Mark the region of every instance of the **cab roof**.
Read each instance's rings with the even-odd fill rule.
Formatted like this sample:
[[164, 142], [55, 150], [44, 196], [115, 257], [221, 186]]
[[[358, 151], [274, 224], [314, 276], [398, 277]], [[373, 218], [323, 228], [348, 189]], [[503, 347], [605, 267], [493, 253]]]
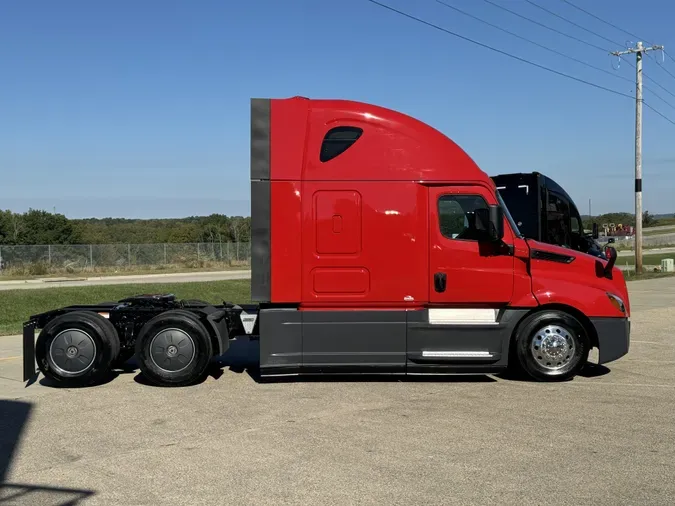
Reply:
[[251, 178], [258, 180], [351, 180], [445, 182], [479, 182], [493, 186], [492, 181], [461, 147], [443, 133], [423, 122], [401, 112], [368, 103], [338, 99], [310, 99], [302, 96], [282, 99], [251, 99]]

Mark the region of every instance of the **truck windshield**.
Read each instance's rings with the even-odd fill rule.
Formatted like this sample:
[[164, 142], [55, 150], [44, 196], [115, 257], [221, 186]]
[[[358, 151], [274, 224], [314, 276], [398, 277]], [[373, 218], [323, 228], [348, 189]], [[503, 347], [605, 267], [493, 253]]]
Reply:
[[504, 214], [512, 229], [514, 233], [517, 237], [522, 238], [523, 236], [514, 220], [509, 211], [501, 196], [499, 191], [496, 191], [496, 197], [498, 202], [502, 209]]

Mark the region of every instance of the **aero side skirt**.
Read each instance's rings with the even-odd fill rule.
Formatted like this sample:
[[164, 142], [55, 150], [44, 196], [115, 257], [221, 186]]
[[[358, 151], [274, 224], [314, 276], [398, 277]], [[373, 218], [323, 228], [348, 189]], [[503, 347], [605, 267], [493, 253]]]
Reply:
[[265, 308], [260, 310], [260, 376], [269, 376], [282, 374], [365, 373], [437, 374], [442, 373], [483, 373], [501, 371], [508, 365], [509, 351], [514, 330], [530, 309], [475, 309], [365, 310], [361, 311], [329, 310], [304, 311], [291, 308]]
[[251, 198], [251, 300], [257, 302], [269, 302], [271, 298], [271, 200], [270, 184], [271, 168], [271, 103], [269, 99], [259, 99], [253, 98], [251, 102], [251, 149], [250, 158]]

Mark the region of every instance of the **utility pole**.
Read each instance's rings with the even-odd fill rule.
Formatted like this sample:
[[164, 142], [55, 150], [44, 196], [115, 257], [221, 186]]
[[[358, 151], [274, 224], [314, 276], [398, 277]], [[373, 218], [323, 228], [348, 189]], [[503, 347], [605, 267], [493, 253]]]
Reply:
[[642, 107], [643, 103], [642, 92], [642, 65], [643, 53], [654, 50], [664, 50], [664, 45], [653, 45], [649, 47], [644, 47], [642, 42], [638, 41], [635, 48], [630, 48], [624, 51], [611, 52], [612, 55], [620, 57], [621, 55], [634, 53], [636, 56], [636, 110], [635, 133], [635, 264], [636, 274], [642, 274], [642, 249]]

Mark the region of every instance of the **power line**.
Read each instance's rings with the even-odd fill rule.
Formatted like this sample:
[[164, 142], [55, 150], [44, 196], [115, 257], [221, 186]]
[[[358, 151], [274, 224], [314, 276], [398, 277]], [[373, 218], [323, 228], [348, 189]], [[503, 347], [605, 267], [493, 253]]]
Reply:
[[643, 105], [647, 107], [660, 116], [667, 121], [674, 125], [675, 125], [675, 121], [663, 114], [653, 107], [646, 102], [643, 101]]
[[371, 3], [390, 11], [433, 28], [437, 30], [490, 50], [557, 75], [606, 91], [610, 93], [629, 98], [634, 99], [631, 95], [614, 90], [556, 70], [515, 55], [488, 45], [467, 37], [451, 31], [432, 23], [375, 0], [365, 0]]
[[538, 4], [531, 0], [524, 0], [528, 3], [556, 17], [581, 29], [615, 45], [622, 45], [603, 36], [568, 19], [563, 16], [556, 13]]
[[586, 14], [591, 17], [595, 18], [595, 19], [600, 21], [607, 25], [616, 29], [619, 31], [623, 32], [631, 37], [636, 40], [644, 40], [647, 44], [652, 45], [650, 42], [631, 33], [619, 27], [580, 7], [568, 0], [560, 0], [563, 2]]
[[561, 31], [554, 28], [545, 24], [532, 19], [508, 8], [503, 6], [496, 3], [491, 0], [481, 0], [487, 3], [507, 12], [513, 15], [563, 36], [599, 50], [606, 54], [610, 53], [606, 49], [594, 44]]
[[[599, 85], [556, 70], [488, 45], [465, 36], [459, 34], [417, 17], [375, 0], [365, 0], [382, 8], [445, 33], [492, 51], [560, 76], [573, 80], [616, 95], [635, 100], [633, 96]], [[643, 104], [671, 123], [675, 125], [675, 122], [650, 105], [643, 101]]]
[[[576, 41], [599, 50], [606, 54], [611, 53], [604, 48], [556, 29], [543, 23], [539, 22], [521, 14], [496, 3], [491, 0], [482, 0], [482, 1], [494, 6], [511, 14], [525, 20], [542, 27]], [[645, 75], [645, 78], [651, 81], [672, 96], [675, 97], [675, 95], [657, 81], [649, 76]], [[634, 68], [636, 68], [630, 62], [626, 62]]]
[[607, 74], [613, 77], [633, 83], [633, 80], [618, 74], [585, 62], [571, 56], [548, 47], [544, 45], [498, 26], [483, 19], [460, 9], [441, 0], [437, 0], [435, 1], [446, 7], [469, 17], [501, 31], [517, 38], [525, 41], [550, 52], [581, 64], [593, 69]]
[[[628, 35], [637, 41], [637, 40], [641, 40], [645, 42], [649, 45], [653, 45], [649, 41], [634, 34], [612, 23], [607, 21], [600, 17], [576, 5], [568, 0], [560, 0], [567, 4], [593, 18], [611, 27]], [[659, 64], [660, 67], [668, 74], [675, 79], [675, 74], [671, 73], [668, 69]], [[674, 58], [664, 51], [667, 57], [675, 62], [675, 58]], [[658, 63], [650, 54], [647, 54], [648, 58], [652, 59]], [[622, 44], [614, 43], [617, 45], [621, 45]], [[528, 0], [526, 0], [530, 3], [533, 3]]]
[[[606, 54], [610, 53], [606, 49], [573, 36], [520, 14], [496, 3], [491, 0], [482, 0], [485, 2], [525, 20], [564, 36], [595, 48]], [[657, 81], [649, 76], [645, 75], [645, 78], [648, 79], [667, 93], [675, 98], [675, 94], [671, 92]], [[646, 86], [643, 87], [650, 91], [657, 98], [672, 107], [672, 104]], [[579, 60], [574, 60], [601, 71], [598, 67], [595, 67]], [[534, 44], [539, 45], [539, 44], [524, 38], [516, 34], [511, 34], [517, 37], [522, 38]], [[629, 61], [625, 62], [634, 69], [636, 66]], [[453, 8], [458, 11], [464, 13], [464, 12], [454, 7], [444, 4], [448, 7]], [[632, 82], [632, 80], [622, 76], [619, 78]], [[508, 33], [512, 33], [498, 26], [497, 28]], [[476, 17], [470, 16], [483, 22], [488, 23]], [[619, 77], [619, 76], [608, 71], [606, 72], [610, 74]], [[566, 54], [565, 57], [570, 58]], [[491, 23], [490, 26], [494, 26]], [[546, 48], [548, 50], [553, 50]], [[559, 54], [557, 51], [554, 51]]]
[[652, 90], [644, 86], [643, 85], [644, 89], [646, 89], [647, 90], [658, 99], [660, 100], [672, 108], [675, 109], [675, 105], [669, 102], [658, 94]]
[[[659, 64], [657, 60], [655, 58], [648, 54], [648, 57], [654, 60], [655, 62], [662, 70], [675, 79], [675, 74], [674, 74], [667, 69], [661, 64]], [[668, 56], [671, 58], [670, 56], [666, 54]], [[674, 62], [675, 60], [675, 59], [673, 60]]]
[[[675, 97], [675, 93], [674, 93], [670, 91], [653, 78], [652, 77], [645, 74], [644, 77], [649, 80], [651, 81], [657, 86], [673, 97]], [[627, 60], [622, 60], [625, 61], [630, 66], [634, 69], [635, 69], [635, 64]], [[645, 89], [649, 89], [646, 86]], [[654, 93], [653, 90], [652, 93]]]

